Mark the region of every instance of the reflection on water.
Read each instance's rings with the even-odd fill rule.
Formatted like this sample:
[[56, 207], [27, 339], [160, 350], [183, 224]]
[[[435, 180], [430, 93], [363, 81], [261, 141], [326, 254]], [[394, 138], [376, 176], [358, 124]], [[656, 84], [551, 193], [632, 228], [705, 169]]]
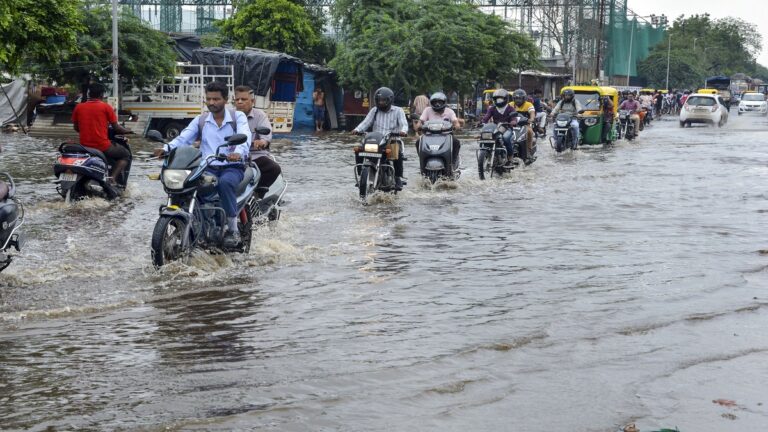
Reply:
[[[19, 181], [19, 191], [29, 210], [28, 247], [0, 277], [0, 426], [12, 430], [145, 430], [613, 430], [632, 420], [643, 430], [671, 427], [703, 431], [755, 430], [768, 423], [760, 377], [760, 360], [768, 349], [765, 257], [764, 218], [766, 214], [764, 118], [733, 118], [725, 129], [679, 129], [674, 122], [656, 122], [638, 141], [556, 154], [542, 144], [537, 162], [501, 178], [478, 180], [472, 135], [463, 136], [464, 170], [460, 179], [431, 185], [419, 178], [413, 153], [406, 163], [407, 187], [399, 194], [375, 194], [362, 206], [352, 177], [352, 137], [336, 134], [298, 134], [276, 141], [275, 152], [291, 184], [282, 220], [258, 227], [249, 256], [195, 253], [189, 261], [154, 270], [149, 261], [149, 239], [164, 195], [160, 184], [145, 175], [158, 172], [158, 162], [135, 161], [127, 199], [115, 203], [93, 200], [65, 206], [50, 180], [56, 143], [17, 136], [6, 142], [0, 161]], [[710, 402], [720, 398], [738, 400], [737, 407], [728, 409]], [[134, 150], [149, 150], [150, 144], [135, 143]]]

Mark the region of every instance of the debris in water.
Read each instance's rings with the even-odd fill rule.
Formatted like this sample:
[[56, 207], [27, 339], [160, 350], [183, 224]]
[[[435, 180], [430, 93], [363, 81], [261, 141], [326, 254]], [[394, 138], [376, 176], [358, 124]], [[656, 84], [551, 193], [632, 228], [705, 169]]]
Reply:
[[726, 399], [718, 399], [711, 401], [714, 403], [722, 406], [729, 407], [737, 407], [737, 405], [735, 401]]

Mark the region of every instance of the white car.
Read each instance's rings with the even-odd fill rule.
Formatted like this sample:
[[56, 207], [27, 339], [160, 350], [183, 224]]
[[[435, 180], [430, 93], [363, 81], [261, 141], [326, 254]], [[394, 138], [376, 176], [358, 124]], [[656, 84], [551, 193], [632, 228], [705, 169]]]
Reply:
[[754, 112], [763, 115], [768, 115], [768, 102], [763, 94], [754, 92], [744, 93], [739, 104], [738, 111], [738, 115], [742, 115], [744, 113]]
[[728, 117], [728, 111], [722, 98], [716, 94], [706, 94], [696, 93], [690, 95], [681, 109], [679, 117], [680, 127], [690, 126], [693, 123], [704, 123], [714, 125], [720, 127], [727, 123]]

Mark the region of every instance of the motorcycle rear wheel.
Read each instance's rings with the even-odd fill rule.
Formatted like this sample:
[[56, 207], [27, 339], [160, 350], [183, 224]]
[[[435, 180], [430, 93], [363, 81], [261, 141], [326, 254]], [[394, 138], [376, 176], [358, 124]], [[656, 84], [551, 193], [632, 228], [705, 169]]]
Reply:
[[253, 231], [253, 219], [248, 211], [243, 211], [247, 220], [244, 224], [240, 218], [238, 218], [238, 228], [241, 239], [241, 249], [242, 253], [249, 253], [250, 249]]
[[152, 237], [151, 244], [151, 252], [153, 264], [156, 268], [162, 267], [164, 265], [182, 258], [185, 251], [183, 250], [184, 236], [187, 223], [180, 218], [167, 216], [160, 216], [155, 226]]

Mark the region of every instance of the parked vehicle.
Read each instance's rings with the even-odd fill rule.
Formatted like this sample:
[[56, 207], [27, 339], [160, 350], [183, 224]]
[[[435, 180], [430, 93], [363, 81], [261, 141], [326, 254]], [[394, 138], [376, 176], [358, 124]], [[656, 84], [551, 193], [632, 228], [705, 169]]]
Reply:
[[453, 161], [453, 147], [454, 143], [453, 130], [451, 123], [443, 121], [428, 121], [422, 125], [421, 130], [425, 133], [419, 140], [419, 151], [420, 173], [425, 177], [433, 184], [440, 178], [455, 180], [459, 178], [461, 173], [459, 168], [460, 164], [460, 157]]
[[719, 95], [715, 94], [708, 94], [696, 93], [689, 96], [681, 109], [679, 117], [680, 127], [689, 126], [694, 123], [706, 123], [720, 127], [726, 124], [728, 119], [728, 111]]
[[5, 178], [5, 181], [0, 178], [0, 246], [0, 273], [12, 263], [13, 255], [8, 253], [12, 247], [19, 253], [24, 244], [24, 234], [18, 229], [23, 225], [25, 213], [24, 208], [20, 200], [15, 197], [16, 190], [13, 178], [7, 173], [0, 173], [0, 177]]
[[400, 149], [403, 143], [397, 134], [393, 133], [385, 134], [378, 132], [369, 132], [364, 135], [362, 143], [353, 149], [357, 156], [362, 158], [362, 162], [355, 165], [355, 171], [356, 183], [359, 189], [360, 197], [364, 200], [375, 191], [392, 192], [396, 193], [394, 168], [393, 161], [399, 157]]
[[[224, 248], [223, 241], [227, 224], [225, 212], [221, 207], [215, 188], [217, 177], [205, 172], [211, 162], [227, 158], [217, 153], [203, 160], [200, 150], [190, 145], [173, 149], [166, 157], [159, 177], [168, 196], [167, 203], [160, 208], [160, 214], [153, 231], [151, 243], [152, 261], [157, 268], [170, 262], [187, 258], [195, 248], [216, 252], [249, 252], [254, 225], [267, 219], [274, 220], [280, 216], [279, 206], [286, 189], [285, 181], [281, 177], [268, 189], [258, 191], [257, 186], [261, 174], [255, 165], [246, 166], [244, 177], [237, 189], [238, 226], [241, 243], [233, 248]], [[220, 148], [244, 143], [247, 139], [245, 134], [234, 134]], [[164, 143], [160, 132], [152, 130], [146, 135], [151, 140]], [[269, 132], [259, 130], [260, 135]]]
[[743, 94], [739, 103], [738, 110], [738, 115], [754, 112], [763, 115], [768, 115], [768, 103], [764, 94], [759, 93], [749, 92]]
[[[119, 177], [115, 179], [115, 184], [111, 184], [108, 179], [111, 168], [111, 164], [101, 151], [78, 144], [62, 143], [58, 149], [59, 154], [53, 168], [59, 194], [69, 203], [86, 197], [100, 197], [111, 200], [121, 196], [127, 185], [131, 167], [131, 158]], [[132, 156], [131, 150], [127, 137], [120, 135], [114, 135], [111, 140], [115, 144], [125, 147]]]

